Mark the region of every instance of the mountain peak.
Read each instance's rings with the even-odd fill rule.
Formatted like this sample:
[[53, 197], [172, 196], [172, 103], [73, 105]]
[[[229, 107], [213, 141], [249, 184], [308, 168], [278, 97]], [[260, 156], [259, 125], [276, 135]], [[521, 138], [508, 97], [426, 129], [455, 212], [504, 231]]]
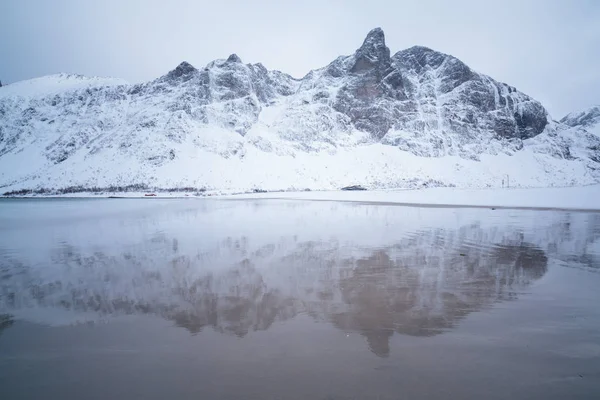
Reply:
[[242, 61], [238, 55], [234, 53], [228, 57], [226, 61], [228, 62], [241, 63], [242, 63]]
[[570, 113], [561, 119], [560, 122], [566, 125], [573, 127], [581, 127], [594, 134], [600, 137], [600, 105], [596, 105], [598, 106], [593, 106], [585, 110]]
[[368, 33], [361, 47], [355, 52], [356, 62], [352, 68], [352, 72], [360, 72], [371, 69], [380, 63], [389, 64], [390, 60], [390, 51], [385, 44], [385, 36], [383, 30], [380, 28], [375, 28]]
[[384, 33], [382, 29], [378, 27], [371, 30], [367, 35], [362, 45], [359, 50], [366, 52], [376, 52], [382, 49], [386, 48], [385, 41], [385, 37]]
[[197, 71], [195, 67], [194, 67], [189, 63], [185, 61], [183, 61], [173, 70], [168, 73], [169, 78], [178, 78], [183, 76], [187, 76], [191, 74], [196, 71]]
[[600, 105], [596, 105], [598, 106], [593, 106], [587, 109], [582, 111], [574, 112], [568, 114], [559, 121], [570, 126], [585, 125], [594, 121], [592, 120], [599, 119], [600, 121]]
[[377, 27], [368, 32], [368, 33], [365, 39], [365, 42], [373, 40], [381, 41], [384, 42], [385, 38], [384, 32], [381, 27]]

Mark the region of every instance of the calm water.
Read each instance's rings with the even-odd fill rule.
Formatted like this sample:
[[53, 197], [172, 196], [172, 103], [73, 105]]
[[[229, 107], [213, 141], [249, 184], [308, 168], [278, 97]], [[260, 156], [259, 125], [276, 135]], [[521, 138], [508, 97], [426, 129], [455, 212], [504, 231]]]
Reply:
[[425, 399], [469, 398], [494, 399], [600, 399], [600, 213], [401, 207], [328, 202], [143, 199], [139, 200], [0, 200], [0, 398], [5, 399]]

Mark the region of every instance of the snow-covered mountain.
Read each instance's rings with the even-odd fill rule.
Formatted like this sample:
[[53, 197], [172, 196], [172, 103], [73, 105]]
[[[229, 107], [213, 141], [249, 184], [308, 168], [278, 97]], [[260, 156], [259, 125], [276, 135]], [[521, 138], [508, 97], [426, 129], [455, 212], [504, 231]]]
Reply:
[[339, 57], [324, 68], [309, 72], [302, 80], [277, 71], [270, 71], [260, 64], [244, 64], [235, 54], [197, 69], [185, 61], [165, 75], [147, 83], [130, 85], [120, 80], [57, 74], [0, 87], [0, 193], [22, 190], [43, 190], [73, 187], [97, 190], [110, 187], [197, 188], [232, 190], [330, 189], [357, 183], [369, 187], [411, 187], [424, 184], [468, 186], [499, 186], [508, 174], [512, 185], [533, 186], [586, 184], [600, 181], [600, 138], [580, 126], [553, 121], [540, 103], [504, 83], [476, 72], [452, 56], [417, 46], [391, 55], [381, 29], [373, 29], [353, 55]]
[[581, 127], [599, 136], [600, 136], [600, 104], [578, 112], [573, 112], [569, 114], [562, 118], [560, 122], [566, 125], [574, 127]]

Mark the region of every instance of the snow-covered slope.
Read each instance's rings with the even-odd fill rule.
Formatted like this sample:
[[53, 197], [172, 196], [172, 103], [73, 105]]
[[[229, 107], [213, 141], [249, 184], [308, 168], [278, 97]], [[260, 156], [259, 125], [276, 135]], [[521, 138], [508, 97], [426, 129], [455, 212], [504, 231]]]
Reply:
[[577, 112], [573, 112], [567, 115], [561, 119], [561, 122], [566, 125], [574, 127], [581, 127], [596, 135], [600, 137], [600, 105], [599, 105]]
[[14, 83], [10, 85], [1, 86], [0, 99], [11, 97], [44, 97], [58, 94], [67, 91], [72, 91], [80, 89], [88, 89], [99, 86], [115, 86], [128, 84], [125, 80], [117, 78], [95, 77], [86, 77], [81, 75], [65, 74], [56, 74]]
[[600, 180], [600, 139], [579, 126], [570, 126], [553, 121], [541, 104], [513, 88], [472, 70], [456, 58], [422, 47], [414, 47], [391, 55], [380, 28], [372, 30], [355, 54], [339, 57], [328, 65], [297, 80], [279, 71], [270, 71], [260, 64], [244, 64], [235, 54], [197, 69], [185, 61], [165, 75], [147, 83], [129, 85], [121, 80], [64, 75], [44, 77], [0, 87], [0, 193], [29, 189], [40, 191], [70, 187], [75, 190], [115, 187], [206, 188], [221, 190], [335, 189], [352, 183], [373, 187], [411, 187], [424, 185], [500, 186], [507, 174], [516, 186], [558, 186], [595, 183]]

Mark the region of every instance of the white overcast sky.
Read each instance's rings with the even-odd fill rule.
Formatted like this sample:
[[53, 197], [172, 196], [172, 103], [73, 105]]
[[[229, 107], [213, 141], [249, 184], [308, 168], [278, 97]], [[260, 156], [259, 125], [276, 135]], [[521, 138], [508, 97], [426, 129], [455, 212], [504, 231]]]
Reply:
[[265, 1], [108, 0], [3, 0], [0, 12], [0, 80], [6, 83], [59, 72], [121, 77], [131, 82], [149, 80], [164, 74], [185, 60], [200, 68], [211, 60], [237, 53], [246, 64], [260, 62], [270, 69], [277, 69], [298, 77], [327, 64], [337, 56], [354, 52], [370, 29], [380, 26], [385, 31], [387, 44], [392, 53], [419, 44], [456, 56], [472, 68], [514, 86], [542, 102], [556, 119], [568, 112], [600, 103], [600, 0], [569, 0], [437, 1], [323, 0]]

